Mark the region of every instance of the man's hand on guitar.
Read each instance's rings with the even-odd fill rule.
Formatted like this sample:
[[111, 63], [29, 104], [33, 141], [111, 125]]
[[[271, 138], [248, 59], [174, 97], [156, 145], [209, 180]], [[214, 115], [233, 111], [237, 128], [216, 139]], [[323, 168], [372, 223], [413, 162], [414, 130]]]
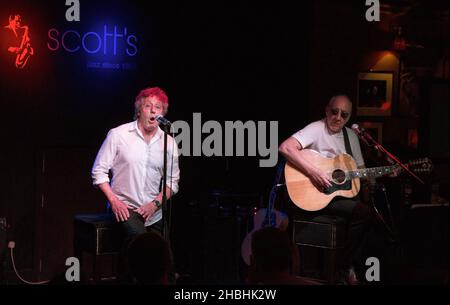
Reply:
[[321, 192], [323, 192], [328, 188], [332, 186], [331, 180], [325, 172], [321, 170], [317, 169], [309, 174], [309, 177], [314, 186]]
[[[403, 170], [401, 166], [398, 166], [398, 167], [394, 169], [392, 173], [387, 176], [394, 178], [398, 176], [402, 171]], [[391, 164], [394, 164], [395, 163], [391, 158], [387, 157], [387, 161]]]
[[390, 177], [394, 178], [400, 175], [403, 169], [400, 167], [399, 167], [395, 169], [394, 170], [389, 176]]
[[[335, 196], [340, 196], [348, 198], [352, 198], [356, 196], [360, 190], [357, 186], [359, 183], [351, 183], [352, 180], [364, 178], [363, 180], [372, 179], [390, 174], [397, 166], [387, 166], [372, 168], [365, 168], [363, 164], [358, 167], [356, 163], [350, 155], [346, 154], [338, 155], [332, 158], [321, 156], [317, 151], [306, 149], [301, 150], [304, 165], [302, 169], [298, 169], [292, 164], [287, 162], [285, 166], [285, 177], [286, 185], [290, 199], [296, 205], [304, 210], [313, 211], [319, 210], [327, 206]], [[418, 172], [430, 172], [432, 169], [432, 164], [428, 158], [412, 160], [405, 165], [411, 173]], [[374, 179], [372, 183], [377, 183]], [[351, 188], [347, 187], [351, 184]]]

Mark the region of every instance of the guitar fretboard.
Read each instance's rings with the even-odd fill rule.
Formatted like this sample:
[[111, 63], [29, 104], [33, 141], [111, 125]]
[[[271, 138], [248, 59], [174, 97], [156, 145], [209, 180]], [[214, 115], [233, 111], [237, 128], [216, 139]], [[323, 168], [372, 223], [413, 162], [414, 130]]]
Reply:
[[378, 177], [392, 173], [396, 166], [385, 166], [383, 167], [378, 167], [361, 169], [350, 171], [348, 173], [350, 179], [361, 178], [373, 178]]

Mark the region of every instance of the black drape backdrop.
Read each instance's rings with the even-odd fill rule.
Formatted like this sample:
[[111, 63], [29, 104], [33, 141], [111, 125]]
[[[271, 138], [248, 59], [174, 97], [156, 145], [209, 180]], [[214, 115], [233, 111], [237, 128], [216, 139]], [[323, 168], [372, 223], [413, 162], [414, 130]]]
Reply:
[[[89, 171], [96, 153], [109, 129], [132, 120], [134, 98], [140, 89], [149, 86], [159, 86], [168, 92], [170, 104], [168, 118], [173, 121], [180, 120], [192, 122], [192, 112], [202, 112], [202, 120], [279, 121], [279, 137], [280, 141], [304, 124], [308, 109], [309, 33], [310, 23], [309, 14], [300, 14], [294, 4], [272, 2], [266, 4], [235, 1], [178, 3], [168, 2], [133, 3], [126, 1], [81, 1], [81, 22], [66, 22], [64, 1], [35, 2], [18, 0], [10, 3], [2, 2], [0, 9], [1, 31], [5, 34], [9, 15], [21, 13], [23, 24], [29, 25], [31, 42], [35, 52], [24, 69], [15, 69], [13, 55], [5, 51], [6, 43], [2, 40], [0, 87], [2, 149], [0, 155], [2, 192], [0, 210], [10, 224], [9, 237], [16, 240], [18, 265], [22, 268], [35, 268], [41, 236], [36, 237], [36, 231], [53, 224], [40, 219], [39, 207], [42, 202], [42, 155], [49, 151], [63, 151], [68, 152], [87, 151], [81, 166], [74, 170], [62, 156], [62, 166], [52, 179], [70, 181], [71, 175], [85, 177], [82, 186], [68, 182], [59, 191], [60, 201], [49, 213], [56, 218], [69, 216], [64, 210], [77, 211], [77, 206], [69, 208], [65, 205], [80, 202], [80, 213], [89, 205], [104, 206], [105, 202], [96, 189], [86, 193], [90, 183]], [[275, 172], [275, 168], [258, 168], [259, 157], [180, 157], [181, 174], [180, 191], [174, 202], [175, 214], [191, 201], [214, 189], [260, 194], [266, 197]], [[102, 36], [103, 25], [107, 25], [110, 32], [115, 25], [122, 32], [124, 27], [137, 37], [137, 55], [132, 57], [123, 54], [123, 41], [118, 43], [118, 56], [112, 56], [109, 49], [106, 55], [91, 55], [82, 50], [71, 53], [60, 48], [56, 51], [50, 51], [47, 44], [55, 48], [54, 41], [47, 36], [51, 28], [58, 30], [60, 40], [63, 32], [73, 30], [81, 34], [94, 31]], [[116, 70], [88, 68], [87, 62], [124, 62], [135, 65], [135, 69]], [[310, 4], [303, 1], [302, 8], [308, 12]], [[56, 231], [67, 229], [62, 227], [45, 229]], [[66, 197], [78, 192], [76, 199]], [[75, 37], [73, 32], [66, 37]]]

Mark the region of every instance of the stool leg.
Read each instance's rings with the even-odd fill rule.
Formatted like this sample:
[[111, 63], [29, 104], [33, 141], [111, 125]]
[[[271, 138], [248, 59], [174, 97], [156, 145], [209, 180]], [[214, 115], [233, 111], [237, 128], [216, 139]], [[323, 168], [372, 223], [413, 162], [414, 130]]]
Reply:
[[80, 265], [81, 265], [83, 249], [82, 248], [79, 241], [78, 240], [76, 233], [75, 234], [75, 235], [73, 243], [73, 251], [74, 257], [78, 258]]
[[97, 254], [94, 254], [93, 257], [93, 279], [95, 284], [99, 283], [100, 279], [99, 273], [97, 269], [98, 269], [97, 264]]
[[328, 269], [328, 273], [327, 278], [328, 276], [328, 282], [333, 285], [336, 283], [336, 249], [329, 249], [329, 259], [328, 257], [329, 264]]

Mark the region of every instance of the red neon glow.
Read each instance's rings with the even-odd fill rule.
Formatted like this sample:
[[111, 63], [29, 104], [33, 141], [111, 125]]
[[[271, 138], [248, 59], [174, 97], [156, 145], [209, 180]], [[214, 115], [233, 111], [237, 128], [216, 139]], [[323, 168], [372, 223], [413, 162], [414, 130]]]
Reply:
[[419, 140], [417, 139], [419, 138], [417, 129], [409, 129], [408, 132], [408, 146], [413, 148], [417, 149]]
[[391, 107], [391, 103], [387, 101], [382, 101], [381, 107], [380, 107], [382, 111], [388, 111]]
[[26, 25], [21, 25], [22, 19], [20, 15], [17, 14], [13, 16], [9, 16], [9, 24], [3, 28], [5, 28], [10, 30], [11, 39], [9, 40], [12, 45], [8, 46], [8, 52], [15, 54], [15, 66], [19, 69], [24, 68], [27, 63], [29, 59], [34, 53], [33, 49], [30, 42], [29, 31], [29, 27]]

